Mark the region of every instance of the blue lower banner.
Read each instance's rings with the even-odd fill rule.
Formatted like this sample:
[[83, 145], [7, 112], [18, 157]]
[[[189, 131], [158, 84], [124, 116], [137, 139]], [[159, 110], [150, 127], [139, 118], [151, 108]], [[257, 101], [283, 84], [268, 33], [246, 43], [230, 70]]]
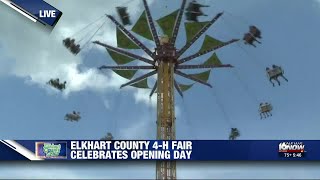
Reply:
[[0, 140], [0, 160], [182, 160], [205, 161], [281, 161], [285, 160], [302, 161], [320, 161], [320, 141], [298, 140], [285, 140], [281, 141], [277, 140], [238, 140], [234, 141], [222, 140], [172, 140], [168, 141], [158, 140], [114, 140], [110, 141], [82, 140], [56, 140], [52, 141], [44, 140]]

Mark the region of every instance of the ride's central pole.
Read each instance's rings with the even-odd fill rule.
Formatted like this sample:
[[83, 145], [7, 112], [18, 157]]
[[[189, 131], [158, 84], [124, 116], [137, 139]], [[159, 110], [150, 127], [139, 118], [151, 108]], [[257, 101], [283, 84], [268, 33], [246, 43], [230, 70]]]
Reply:
[[[175, 140], [175, 123], [174, 100], [174, 84], [173, 73], [174, 69], [173, 64], [174, 63], [161, 61], [158, 67], [158, 72], [157, 107], [157, 139], [162, 140]], [[157, 179], [176, 179], [176, 163], [173, 161], [158, 161], [156, 167], [157, 165]]]
[[[175, 140], [175, 120], [174, 89], [174, 64], [169, 60], [159, 61], [158, 67], [157, 100], [157, 140]], [[156, 165], [156, 178], [162, 180], [172, 179], [176, 179], [176, 161], [158, 161]]]

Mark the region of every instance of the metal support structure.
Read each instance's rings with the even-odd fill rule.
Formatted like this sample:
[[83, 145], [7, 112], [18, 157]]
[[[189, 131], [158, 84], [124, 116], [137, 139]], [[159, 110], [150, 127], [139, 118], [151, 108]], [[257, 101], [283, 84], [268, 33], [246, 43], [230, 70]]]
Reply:
[[[146, 15], [150, 30], [151, 30], [152, 36], [157, 47], [160, 46], [160, 42], [155, 26], [151, 15], [150, 10], [149, 8], [146, 0], [143, 0], [144, 7], [146, 12]], [[152, 58], [154, 55], [153, 53], [153, 55]]]
[[[163, 60], [159, 62], [158, 70], [157, 91], [157, 140], [176, 140], [175, 133], [175, 117], [174, 94], [174, 64], [170, 61], [163, 61]], [[166, 179], [175, 180], [176, 178], [176, 161], [158, 161], [156, 164], [156, 179], [159, 180], [168, 180]]]
[[98, 68], [101, 70], [104, 69], [121, 70], [142, 70], [155, 69], [155, 67], [153, 66], [102, 66]]
[[173, 30], [172, 37], [170, 40], [171, 46], [175, 46], [176, 39], [179, 31], [180, 25], [184, 10], [186, 2], [186, 0], [182, 0], [182, 3], [177, 17], [175, 22]]
[[192, 76], [193, 75], [189, 75], [182, 72], [178, 70], [175, 70], [175, 74], [176, 74], [183, 77], [194, 81], [200, 83], [209, 87], [212, 88], [212, 85], [202, 80]]
[[178, 57], [179, 57], [189, 48], [191, 48], [189, 47], [200, 38], [202, 34], [203, 34], [208, 30], [210, 26], [216, 22], [223, 14], [223, 12], [221, 13], [219, 13], [207, 24], [192, 38], [192, 40], [187, 43], [178, 53]]
[[154, 61], [152, 61], [146, 58], [139, 56], [123, 50], [115, 47], [113, 47], [109, 45], [102, 43], [98, 41], [95, 41], [92, 43], [97, 44], [106, 48], [112, 51], [119, 53], [128, 57], [136, 59], [144, 62], [150, 64], [154, 65]]
[[183, 94], [181, 89], [176, 81], [174, 81], [174, 85], [180, 96], [183, 98]]
[[217, 68], [232, 68], [234, 67], [230, 64], [223, 64], [219, 65], [178, 65], [176, 69], [206, 69], [210, 68], [208, 69]]
[[148, 73], [141, 76], [126, 83], [121, 85], [120, 88], [122, 88], [126, 86], [131, 85], [135, 83], [143, 80], [147, 78], [156, 74], [157, 74], [157, 70], [155, 70], [153, 71]]
[[111, 21], [115, 23], [118, 28], [129, 37], [132, 41], [133, 42], [149, 55], [150, 57], [154, 58], [154, 56], [152, 52], [141, 42], [132, 34], [126, 29], [125, 29], [123, 25], [122, 25], [110, 15], [106, 15]]
[[156, 90], [157, 88], [157, 81], [156, 81], [153, 87], [149, 96], [150, 96], [150, 99]]
[[[184, 58], [179, 57], [185, 53], [208, 29], [212, 25], [221, 17], [223, 13], [218, 14], [198, 31], [190, 41], [181, 49], [177, 51], [175, 44], [181, 23], [186, 0], [183, 0], [178, 14], [175, 21], [172, 34], [163, 36], [159, 38], [146, 0], [143, 0], [144, 7], [146, 12], [146, 18], [154, 41], [156, 45], [155, 51], [152, 52], [140, 41], [113, 17], [109, 15], [106, 16], [134, 43], [150, 56], [153, 60], [142, 57], [119, 48], [110, 46], [95, 40], [94, 43], [102, 46], [114, 52], [149, 64], [148, 66], [102, 66], [98, 69], [127, 70], [137, 70], [154, 69], [154, 71], [147, 73], [124, 84], [120, 87], [122, 88], [147, 79], [156, 74], [158, 75], [157, 80], [150, 93], [150, 98], [156, 91], [157, 95], [157, 140], [176, 140], [175, 125], [176, 121], [175, 114], [175, 101], [174, 94], [176, 88], [181, 97], [183, 97], [183, 92], [179, 84], [175, 80], [175, 74], [185, 78], [207, 86], [212, 87], [206, 80], [199, 79], [199, 77], [179, 71], [185, 69], [202, 69], [225, 68], [231, 68], [234, 66], [227, 64], [222, 64], [218, 63], [214, 64], [184, 65], [183, 63], [190, 61], [211, 52], [238, 41], [240, 39], [234, 39], [228, 42], [220, 43], [214, 47], [210, 46], [210, 48], [196, 53]], [[164, 160], [156, 162], [156, 180], [176, 180], [176, 161], [162, 161]]]
[[216, 50], [228, 45], [233, 43], [239, 41], [239, 39], [233, 39], [227, 42], [225, 42], [221, 44], [207, 50], [196, 53], [192, 55], [179, 60], [178, 63], [179, 64], [181, 64], [194, 59], [201, 56]]

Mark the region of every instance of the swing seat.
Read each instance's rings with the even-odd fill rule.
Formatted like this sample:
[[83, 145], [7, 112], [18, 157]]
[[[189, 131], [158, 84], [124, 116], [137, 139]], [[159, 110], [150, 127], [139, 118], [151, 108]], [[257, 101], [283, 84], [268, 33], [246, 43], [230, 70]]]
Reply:
[[192, 1], [192, 3], [191, 1], [186, 9], [186, 11], [190, 12], [192, 11], [198, 13], [202, 13], [200, 9], [202, 7], [208, 7], [210, 6], [200, 4], [195, 1]]
[[251, 34], [249, 33], [245, 33], [247, 34], [244, 34], [243, 40], [248, 43], [251, 44], [255, 41], [255, 37]]
[[204, 14], [200, 9], [202, 7], [210, 7], [208, 6], [199, 4], [195, 1], [191, 1], [186, 9], [186, 14], [185, 12], [186, 18], [186, 20], [189, 21], [198, 22], [198, 16], [208, 16]]
[[79, 121], [81, 119], [80, 112], [71, 112], [73, 113], [69, 113], [65, 115], [65, 120], [70, 121]]
[[186, 17], [186, 20], [189, 21], [198, 22], [198, 14], [196, 14], [191, 12], [187, 12], [185, 13]]
[[274, 78], [278, 77], [278, 76], [283, 74], [283, 71], [281, 67], [277, 67], [273, 69], [272, 69], [267, 72], [270, 79], [271, 77], [271, 79]]
[[117, 9], [118, 15], [119, 15], [123, 25], [131, 25], [130, 17], [128, 13], [127, 12], [127, 7], [116, 7]]
[[271, 104], [269, 104], [261, 106], [259, 111], [262, 113], [271, 112], [272, 110], [273, 109]]
[[77, 54], [80, 52], [80, 45], [73, 45], [70, 47], [70, 51], [74, 54], [76, 55]]
[[255, 37], [257, 38], [261, 38], [261, 31], [255, 26], [251, 26], [249, 27], [250, 31], [249, 30], [250, 34], [251, 34]]
[[70, 48], [70, 47], [72, 44], [71, 40], [69, 39], [71, 38], [67, 38], [63, 40], [63, 43], [66, 48]]
[[53, 87], [54, 88], [55, 88], [62, 91], [63, 90], [65, 89], [65, 83], [61, 83], [55, 79], [52, 79], [48, 81], [47, 84]]
[[67, 38], [63, 40], [63, 43], [66, 48], [72, 53], [75, 55], [79, 53], [80, 51], [80, 46], [79, 44], [75, 44], [75, 39], [73, 39]]
[[123, 25], [131, 25], [131, 20], [130, 22], [129, 16], [127, 16], [123, 18], [122, 21]]

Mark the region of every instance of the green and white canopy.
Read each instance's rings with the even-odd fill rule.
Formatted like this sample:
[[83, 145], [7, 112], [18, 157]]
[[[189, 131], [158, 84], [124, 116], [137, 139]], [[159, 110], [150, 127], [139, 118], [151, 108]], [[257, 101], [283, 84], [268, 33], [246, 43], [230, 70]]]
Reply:
[[[149, 40], [153, 40], [152, 34], [147, 20], [146, 11], [143, 12], [131, 30], [133, 32]], [[157, 20], [156, 21], [164, 33], [170, 37], [172, 37], [173, 32], [176, 19], [179, 13], [179, 9]], [[129, 37], [118, 28], [117, 29], [117, 47], [123, 49], [129, 50], [140, 49]], [[187, 22], [184, 24], [186, 32], [186, 41], [189, 42], [203, 27], [209, 23], [209, 21], [205, 22]], [[106, 49], [110, 56], [115, 62], [118, 65], [124, 65], [130, 63], [136, 59], [126, 56], [114, 51]], [[200, 52], [222, 44], [224, 43], [206, 34], [203, 43], [199, 51]], [[131, 80], [135, 76], [138, 70], [112, 70], [117, 74], [122, 77]], [[220, 60], [214, 52], [202, 65], [220, 65], [222, 64]], [[189, 74], [205, 82], [207, 82], [210, 76], [211, 70], [208, 70], [203, 72], [195, 74]], [[148, 80], [147, 78], [130, 86], [138, 88], [151, 88], [148, 84]], [[189, 90], [194, 84], [178, 84], [182, 92]]]

